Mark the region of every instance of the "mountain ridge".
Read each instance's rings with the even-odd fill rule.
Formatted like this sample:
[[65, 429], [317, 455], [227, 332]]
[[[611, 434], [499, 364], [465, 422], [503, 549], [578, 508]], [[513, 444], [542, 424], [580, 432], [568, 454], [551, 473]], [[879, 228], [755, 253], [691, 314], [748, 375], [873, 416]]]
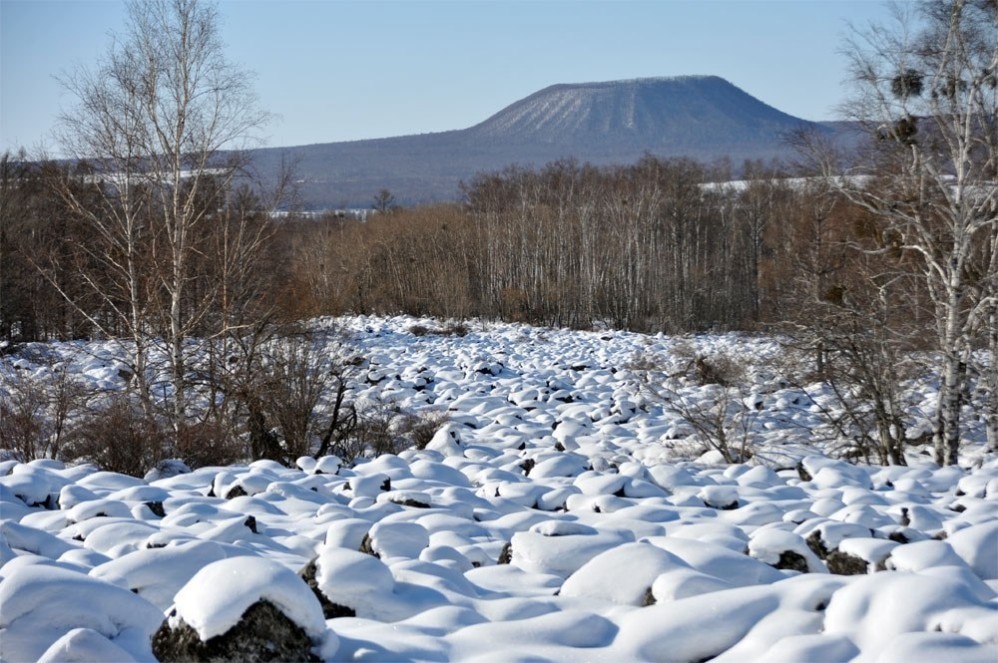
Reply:
[[281, 159], [297, 160], [302, 197], [307, 207], [315, 209], [369, 205], [377, 191], [388, 189], [404, 204], [458, 199], [460, 182], [470, 180], [477, 172], [499, 170], [509, 165], [540, 166], [556, 159], [571, 158], [600, 165], [632, 163], [648, 153], [661, 158], [686, 157], [705, 163], [728, 157], [735, 165], [747, 159], [768, 160], [792, 155], [784, 140], [788, 134], [801, 129], [818, 132], [832, 138], [842, 133], [833, 127], [795, 117], [762, 102], [719, 76], [692, 75], [550, 85], [507, 106], [482, 121], [464, 129], [393, 137], [253, 150], [249, 152], [260, 172], [267, 172]]

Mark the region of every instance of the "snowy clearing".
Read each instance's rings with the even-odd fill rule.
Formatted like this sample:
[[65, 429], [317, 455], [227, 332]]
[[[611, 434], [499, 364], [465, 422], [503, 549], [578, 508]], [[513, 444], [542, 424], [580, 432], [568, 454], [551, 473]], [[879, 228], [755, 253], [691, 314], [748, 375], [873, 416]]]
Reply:
[[[269, 461], [140, 479], [54, 461], [0, 462], [0, 657], [5, 661], [142, 661], [183, 646], [227, 646], [227, 634], [268, 661], [295, 657], [350, 661], [705, 661], [998, 661], [998, 460], [968, 441], [962, 467], [938, 468], [924, 448], [910, 447], [908, 467], [860, 466], [832, 458], [815, 407], [762, 365], [752, 366], [752, 459], [728, 465], [693, 439], [682, 420], [642, 388], [642, 357], [669, 358], [682, 343], [756, 360], [779, 351], [771, 339], [732, 335], [674, 338], [618, 332], [573, 332], [503, 324], [474, 328], [465, 336], [409, 333], [417, 319], [353, 317], [338, 321], [352, 333], [352, 351], [363, 359], [350, 390], [355, 401], [391, 401], [406, 410], [448, 412], [448, 420], [425, 448], [371, 458], [352, 467], [336, 458], [302, 459], [294, 469]], [[122, 385], [113, 345], [56, 344], [50, 348], [93, 385]], [[2, 359], [0, 379], [9, 380], [13, 370], [43, 376], [50, 368], [26, 359]], [[708, 398], [711, 388], [689, 383], [679, 395], [692, 401]], [[910, 400], [931, 410], [932, 388], [915, 385]]]

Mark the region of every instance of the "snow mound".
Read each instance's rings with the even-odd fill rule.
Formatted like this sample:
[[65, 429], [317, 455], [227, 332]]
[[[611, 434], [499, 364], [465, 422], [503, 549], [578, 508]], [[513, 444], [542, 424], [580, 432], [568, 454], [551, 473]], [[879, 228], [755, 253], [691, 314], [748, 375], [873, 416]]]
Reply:
[[642, 606], [654, 602], [652, 587], [656, 579], [662, 574], [676, 568], [689, 569], [686, 563], [673, 554], [644, 542], [622, 545], [602, 553], [585, 563], [582, 567], [567, 578], [559, 594], [569, 597], [586, 597], [625, 605]]
[[[86, 575], [54, 566], [38, 564], [19, 568], [5, 577], [0, 586], [0, 659], [7, 661], [27, 661], [40, 659], [51, 646], [75, 629], [88, 629], [93, 635], [81, 634], [75, 636], [89, 648], [104, 651], [122, 650], [138, 660], [151, 660], [151, 636], [163, 620], [162, 612], [153, 605], [129, 591]], [[106, 639], [107, 643], [101, 642], [96, 636]], [[71, 643], [63, 640], [63, 647]]]
[[248, 608], [262, 600], [270, 602], [300, 627], [314, 640], [321, 641], [325, 633], [325, 624], [320, 605], [305, 583], [291, 570], [275, 561], [256, 557], [239, 557], [212, 562], [197, 572], [177, 594], [171, 623], [181, 620], [194, 629], [203, 641], [225, 633], [237, 624]]
[[[168, 461], [142, 479], [54, 461], [0, 461], [0, 660], [20, 660], [299, 659], [378, 661], [674, 661], [995, 661], [998, 646], [998, 457], [982, 450], [983, 427], [969, 417], [961, 467], [938, 467], [911, 446], [907, 466], [869, 467], [835, 458], [828, 427], [808, 400], [755, 360], [781, 351], [775, 339], [752, 335], [704, 334], [682, 339], [607, 330], [584, 332], [484, 322], [466, 336], [412, 335], [417, 319], [355, 316], [312, 323], [342, 329], [358, 362], [344, 377], [349, 402], [396, 405], [404, 413], [447, 413], [428, 446], [369, 457], [300, 457], [291, 468], [272, 461], [192, 469]], [[738, 356], [748, 362], [751, 460], [726, 464], [717, 452], [703, 454], [691, 427], [646, 390], [648, 376], [633, 358], [658, 358], [680, 399], [705, 409], [716, 390], [673, 375], [685, 360], [673, 353], [680, 346], [704, 356]], [[82, 380], [115, 388], [121, 346], [107, 342], [49, 345], [48, 352]], [[937, 387], [918, 378], [905, 387], [907, 396], [930, 412]], [[31, 358], [0, 356], [0, 381], [15, 369], [47, 374]], [[836, 408], [821, 384], [813, 387], [824, 407]]]

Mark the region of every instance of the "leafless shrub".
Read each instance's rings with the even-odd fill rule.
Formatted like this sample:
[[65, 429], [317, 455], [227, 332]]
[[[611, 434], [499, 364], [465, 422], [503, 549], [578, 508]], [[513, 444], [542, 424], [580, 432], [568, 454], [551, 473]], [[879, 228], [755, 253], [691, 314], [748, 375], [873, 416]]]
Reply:
[[246, 458], [246, 447], [236, 436], [231, 426], [214, 419], [208, 419], [203, 421], [186, 424], [177, 432], [172, 453], [192, 469], [208, 466], [221, 466], [236, 463]]
[[430, 328], [422, 324], [415, 324], [409, 327], [407, 331], [414, 336], [421, 337], [428, 335], [451, 336], [457, 336], [462, 337], [468, 334], [469, 328], [463, 323], [458, 322], [442, 325], [444, 326]]
[[447, 413], [434, 411], [414, 413], [405, 411], [395, 404], [391, 403], [376, 402], [359, 411], [355, 428], [337, 444], [333, 448], [334, 452], [346, 461], [353, 461], [362, 457], [378, 456], [384, 454], [396, 454], [410, 447], [424, 449], [437, 431], [448, 420]]
[[397, 453], [408, 446], [408, 442], [400, 432], [398, 424], [406, 416], [397, 405], [378, 402], [358, 413], [358, 422], [349, 439], [349, 446], [341, 450], [348, 455], [336, 454], [345, 459], [354, 459], [366, 455], [376, 456], [388, 453]]
[[467, 325], [461, 322], [447, 324], [443, 327], [440, 332], [442, 335], [463, 337], [467, 335], [469, 331]]
[[28, 461], [39, 457], [39, 453], [44, 451], [47, 441], [47, 433], [44, 421], [47, 408], [47, 395], [42, 385], [36, 380], [29, 376], [18, 373], [8, 383], [6, 392], [0, 395], [0, 447], [21, 460]]
[[[267, 458], [289, 465], [302, 455], [326, 455], [351, 432], [356, 422], [356, 413], [347, 399], [347, 375], [354, 367], [349, 362], [340, 360], [337, 353], [329, 350], [327, 337], [296, 327], [273, 330], [266, 336], [239, 339], [231, 344], [230, 352], [216, 354], [207, 378], [218, 396], [209, 418], [215, 427], [227, 426], [234, 430], [230, 437], [242, 441], [245, 455], [253, 459]], [[219, 451], [227, 453], [231, 442], [220, 442]]]
[[446, 412], [425, 412], [417, 414], [411, 413], [406, 415], [399, 425], [400, 433], [412, 442], [416, 449], [425, 449], [437, 431], [447, 422], [449, 418]]
[[634, 354], [630, 357], [624, 365], [624, 368], [637, 373], [644, 373], [663, 370], [663, 360], [658, 354], [647, 351], [641, 351]]
[[664, 411], [678, 418], [695, 433], [682, 443], [685, 448], [693, 442], [700, 454], [710, 450], [718, 451], [726, 463], [745, 462], [752, 454], [751, 444], [756, 410], [748, 405], [748, 383], [745, 378], [748, 369], [744, 360], [730, 354], [717, 353], [709, 356], [698, 352], [691, 343], [680, 343], [668, 357], [674, 371], [667, 371], [666, 358], [652, 353], [643, 353], [634, 356], [629, 363], [629, 368], [640, 375], [639, 389], [651, 400], [661, 404]]
[[665, 410], [676, 415], [694, 430], [696, 439], [702, 443], [705, 450], [718, 451], [726, 463], [746, 462], [752, 455], [750, 445], [752, 434], [752, 425], [756, 412], [746, 404], [746, 395], [742, 388], [720, 385], [712, 385], [704, 388], [708, 393], [700, 393], [692, 397], [681, 395], [675, 392], [667, 394], [664, 403]]
[[306, 337], [288, 339], [278, 344], [270, 351], [268, 364], [262, 377], [263, 390], [260, 396], [281, 438], [282, 451], [288, 461], [310, 452], [312, 437], [318, 432], [316, 412], [334, 376], [318, 354], [311, 347], [311, 340]]
[[678, 363], [680, 373], [700, 385], [713, 385], [732, 386], [745, 381], [748, 369], [744, 359], [725, 352], [703, 353], [697, 350], [691, 342], [683, 342], [676, 345], [671, 354]]
[[63, 365], [52, 369], [48, 379], [32, 376], [17, 370], [5, 380], [5, 388], [0, 393], [0, 447], [25, 461], [43, 457], [58, 458], [63, 443], [70, 432], [73, 417], [85, 406], [87, 394], [84, 386], [69, 373]]
[[834, 336], [827, 332], [822, 339], [822, 357], [820, 370], [814, 370], [813, 343], [800, 344], [791, 338], [785, 341], [783, 368], [788, 381], [806, 397], [832, 433], [838, 454], [849, 460], [883, 464], [906, 464], [904, 452], [907, 424], [911, 422], [911, 405], [906, 402], [903, 385], [917, 376], [921, 369], [913, 353], [904, 351], [895, 341], [878, 338], [878, 333], [856, 330], [851, 333]]
[[94, 463], [106, 470], [141, 477], [162, 459], [164, 446], [167, 441], [167, 435], [156, 421], [147, 416], [127, 392], [111, 394], [105, 406], [94, 409], [75, 426], [72, 438], [64, 447], [63, 457], [71, 461], [76, 460]]

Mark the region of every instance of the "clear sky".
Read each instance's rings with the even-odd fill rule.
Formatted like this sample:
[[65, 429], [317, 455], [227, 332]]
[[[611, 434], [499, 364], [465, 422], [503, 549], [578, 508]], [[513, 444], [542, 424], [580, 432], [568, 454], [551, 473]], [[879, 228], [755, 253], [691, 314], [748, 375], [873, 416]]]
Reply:
[[[836, 119], [835, 107], [844, 94], [844, 61], [838, 51], [849, 20], [861, 26], [886, 16], [885, 6], [877, 0], [460, 0], [440, 1], [418, 0], [223, 0], [219, 5], [228, 58], [257, 74], [255, 84], [263, 108], [278, 116], [267, 129], [269, 146], [288, 146], [459, 129], [476, 124], [509, 104], [550, 84], [694, 74], [717, 74], [779, 110], [810, 120]], [[91, 64], [108, 48], [111, 34], [124, 29], [124, 7], [118, 0], [0, 0], [0, 151], [21, 146], [59, 152], [50, 135], [58, 112], [73, 102], [54, 78], [78, 64]]]

